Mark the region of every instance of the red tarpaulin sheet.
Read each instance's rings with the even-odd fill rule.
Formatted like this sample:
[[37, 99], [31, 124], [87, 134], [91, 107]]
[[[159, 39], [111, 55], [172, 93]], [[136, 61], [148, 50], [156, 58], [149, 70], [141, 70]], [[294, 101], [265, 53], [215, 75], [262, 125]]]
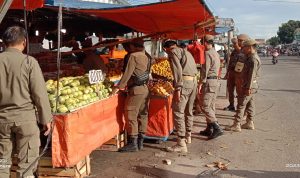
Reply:
[[[77, 12], [86, 14], [111, 20], [134, 29], [135, 30], [147, 34], [162, 33], [169, 32], [167, 37], [175, 39], [193, 39], [194, 35], [194, 28], [195, 24], [205, 22], [209, 20], [213, 19], [213, 15], [207, 7], [203, 0], [178, 0], [162, 3], [152, 4], [133, 7], [129, 7], [110, 9], [66, 9], [69, 11]], [[212, 32], [212, 29], [200, 28], [197, 30], [199, 37], [204, 34]], [[214, 24], [210, 24], [211, 27]]]
[[[26, 0], [26, 4], [27, 10], [34, 10], [34, 9], [43, 7], [44, 3], [44, 0]], [[11, 9], [23, 9], [23, 0], [14, 0], [11, 5], [10, 8]], [[0, 0], [0, 4], [1, 4], [6, 0]]]
[[124, 102], [124, 97], [118, 96], [118, 95], [113, 97], [96, 103], [74, 112], [64, 115], [59, 115], [55, 116], [54, 128], [53, 132], [52, 141], [52, 162], [54, 167], [70, 167], [75, 165], [87, 155], [88, 155], [94, 150], [124, 130], [123, 114]]
[[173, 115], [171, 107], [172, 103], [172, 96], [169, 97], [164, 99], [160, 98], [155, 98], [155, 97], [150, 99], [149, 109], [149, 113], [148, 126], [146, 136], [151, 137], [158, 137], [163, 138], [168, 137], [173, 130], [174, 128], [173, 119]]

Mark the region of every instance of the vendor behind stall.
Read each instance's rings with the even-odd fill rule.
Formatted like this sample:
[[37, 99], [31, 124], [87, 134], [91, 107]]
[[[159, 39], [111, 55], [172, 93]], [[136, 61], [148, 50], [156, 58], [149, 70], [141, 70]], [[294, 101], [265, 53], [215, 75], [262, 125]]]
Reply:
[[[91, 70], [102, 70], [103, 73], [107, 73], [108, 71], [108, 70], [103, 60], [96, 54], [94, 49], [90, 49], [85, 51], [86, 56], [85, 57], [83, 63], [86, 73], [90, 71]], [[92, 39], [88, 38], [81, 44], [83, 48], [87, 48], [92, 47]]]

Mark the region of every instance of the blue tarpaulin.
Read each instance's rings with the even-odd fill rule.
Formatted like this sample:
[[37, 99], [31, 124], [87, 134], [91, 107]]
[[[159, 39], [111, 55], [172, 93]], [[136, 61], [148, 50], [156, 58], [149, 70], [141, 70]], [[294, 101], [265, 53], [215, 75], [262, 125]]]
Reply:
[[46, 0], [45, 3], [46, 6], [59, 6], [61, 3], [64, 8], [85, 9], [101, 9], [112, 8], [116, 8], [125, 7], [126, 5], [117, 4], [113, 4], [103, 3], [93, 2], [78, 0]]
[[227, 27], [216, 27], [215, 29], [216, 33], [220, 34], [225, 33], [231, 30], [233, 28]]

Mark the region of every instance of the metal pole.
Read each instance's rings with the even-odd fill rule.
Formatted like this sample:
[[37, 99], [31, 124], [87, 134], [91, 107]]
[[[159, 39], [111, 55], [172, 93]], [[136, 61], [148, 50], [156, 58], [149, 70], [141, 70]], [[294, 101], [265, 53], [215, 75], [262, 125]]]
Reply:
[[61, 55], [61, 37], [62, 21], [62, 7], [61, 3], [59, 7], [58, 20], [58, 36], [57, 53], [57, 85], [56, 102], [56, 107], [55, 111], [56, 113], [58, 109], [59, 97], [59, 92], [60, 86], [59, 88], [60, 72]]
[[2, 1], [2, 2], [0, 6], [0, 23], [1, 23], [10, 7], [13, 1], [14, 0], [6, 0]]

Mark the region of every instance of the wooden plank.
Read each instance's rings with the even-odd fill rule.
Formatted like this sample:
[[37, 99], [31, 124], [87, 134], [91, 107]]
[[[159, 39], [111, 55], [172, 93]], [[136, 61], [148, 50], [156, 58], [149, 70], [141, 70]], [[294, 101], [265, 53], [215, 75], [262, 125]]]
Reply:
[[126, 137], [126, 133], [125, 131], [121, 133], [115, 136], [116, 137], [112, 139], [107, 142], [103, 145], [96, 150], [110, 151], [114, 151], [113, 152], [117, 151], [121, 148], [125, 146], [127, 141]]
[[42, 157], [39, 161], [38, 166], [47, 167], [53, 167], [52, 162], [52, 158], [50, 157]]
[[73, 176], [75, 175], [75, 171], [72, 167], [72, 169], [58, 168], [52, 168], [42, 167], [38, 167], [38, 174], [40, 175], [49, 176], [47, 175], [54, 176], [63, 176], [67, 177]]
[[[39, 178], [67, 178], [65, 177], [71, 178], [69, 177], [76, 178], [81, 178], [85, 176], [90, 174], [90, 161], [89, 156], [87, 156], [83, 159], [73, 167], [69, 168], [52, 168], [52, 162], [51, 157], [43, 157], [40, 162], [39, 164], [38, 171]], [[88, 172], [89, 170], [89, 174]]]
[[76, 164], [74, 168], [78, 169], [79, 170], [86, 165], [86, 160], [84, 157], [84, 159], [80, 161], [80, 162]]
[[86, 164], [87, 170], [86, 173], [88, 177], [91, 173], [91, 168], [90, 159], [89, 155], [87, 156], [86, 157]]
[[106, 145], [113, 145], [117, 144], [117, 140], [116, 139], [112, 139], [104, 143]]
[[87, 169], [85, 165], [84, 167], [82, 167], [79, 171], [80, 175], [84, 175], [87, 171]]

